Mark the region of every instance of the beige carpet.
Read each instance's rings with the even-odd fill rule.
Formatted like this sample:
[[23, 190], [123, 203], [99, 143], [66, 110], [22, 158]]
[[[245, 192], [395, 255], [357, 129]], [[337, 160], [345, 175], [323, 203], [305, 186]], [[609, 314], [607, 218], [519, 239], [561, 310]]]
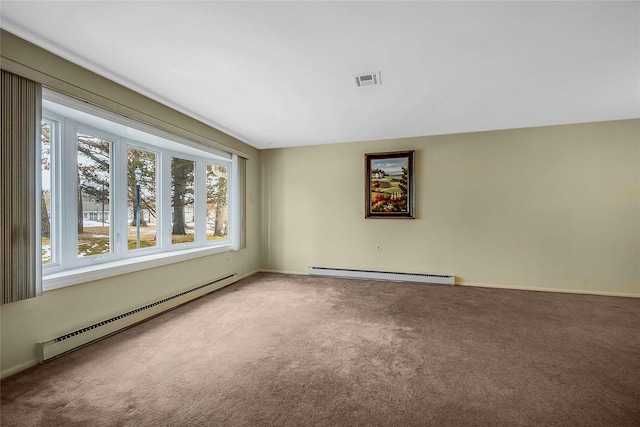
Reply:
[[1, 391], [1, 426], [362, 426], [475, 425], [514, 426], [523, 425], [640, 426], [640, 300], [632, 299], [505, 290], [318, 278], [270, 274], [258, 274], [84, 349], [4, 380]]

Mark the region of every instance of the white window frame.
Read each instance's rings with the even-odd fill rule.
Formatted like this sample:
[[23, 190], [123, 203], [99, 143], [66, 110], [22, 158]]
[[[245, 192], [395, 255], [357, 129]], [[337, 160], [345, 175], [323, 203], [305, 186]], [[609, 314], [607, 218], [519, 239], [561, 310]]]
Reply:
[[[237, 217], [235, 174], [236, 156], [179, 137], [105, 110], [45, 89], [42, 94], [49, 108], [43, 104], [43, 119], [55, 124], [58, 137], [56, 147], [52, 147], [52, 168], [56, 183], [52, 182], [52, 243], [57, 246], [57, 260], [43, 266], [43, 291], [50, 290], [144, 269], [237, 249], [237, 238], [240, 221]], [[77, 257], [77, 131], [111, 141], [110, 160], [110, 213], [111, 253], [82, 258]], [[127, 242], [127, 160], [128, 147], [154, 152], [156, 156], [156, 237], [157, 247], [129, 250]], [[172, 156], [194, 161], [195, 231], [194, 242], [183, 244], [171, 244], [171, 160]], [[228, 222], [226, 239], [206, 240], [206, 163], [228, 167]], [[132, 139], [128, 134], [136, 134]]]
[[[63, 265], [68, 269], [78, 268], [118, 260], [121, 256], [121, 237], [119, 232], [122, 228], [121, 215], [115, 215], [115, 211], [120, 212], [121, 206], [116, 195], [122, 193], [121, 183], [116, 178], [120, 164], [117, 159], [121, 158], [120, 138], [116, 135], [85, 125], [74, 120], [65, 119], [64, 141], [62, 147], [64, 158], [68, 163], [62, 167], [63, 183], [63, 189], [75, 188], [76, 191], [63, 191], [63, 209], [67, 208], [67, 213], [62, 215], [63, 219], [61, 224], [64, 236], [62, 246]], [[77, 212], [78, 204], [77, 177], [78, 164], [77, 159], [77, 137], [79, 133], [85, 134], [106, 140], [110, 142], [109, 201], [109, 227], [110, 249], [109, 253], [82, 258], [77, 256], [78, 231], [77, 226], [77, 215], [71, 215], [70, 211]], [[73, 239], [69, 238], [73, 234]]]
[[[232, 160], [233, 167], [231, 168], [227, 165], [223, 165], [219, 163], [212, 162], [208, 160], [204, 162], [205, 176], [207, 172], [206, 169], [208, 165], [215, 166], [223, 166], [227, 167], [227, 182], [229, 187], [227, 189], [227, 215], [229, 219], [231, 216], [231, 198], [230, 196], [231, 192], [231, 188], [230, 184], [232, 180], [231, 175], [231, 171], [236, 169], [235, 164], [236, 166], [235, 156]], [[207, 184], [206, 179], [204, 184], [205, 198], [206, 196], [207, 188]], [[205, 235], [204, 239], [207, 239], [206, 231], [206, 222], [204, 225], [205, 229], [204, 231]], [[227, 239], [231, 239], [231, 233], [227, 232]], [[206, 211], [206, 205], [205, 207], [205, 213]], [[205, 222], [206, 220], [206, 214], [205, 216]]]
[[[60, 165], [61, 153], [60, 148], [62, 137], [63, 117], [50, 113], [42, 116], [42, 120], [51, 123], [53, 128], [50, 137], [50, 172], [51, 180], [50, 185], [51, 189], [50, 202], [50, 231], [51, 261], [44, 266], [52, 272], [60, 269], [61, 244], [60, 215], [58, 211], [61, 205], [61, 193], [60, 189], [61, 183]], [[40, 174], [37, 182], [38, 188], [36, 197], [40, 198], [41, 186], [41, 177]], [[41, 162], [41, 154], [37, 160]]]
[[[162, 159], [165, 154], [156, 147], [126, 138], [121, 139], [125, 145], [124, 150], [124, 165], [128, 160], [128, 148], [132, 148], [153, 153], [156, 155], [156, 231], [156, 246], [154, 247], [136, 249], [128, 250], [128, 239], [125, 238], [123, 258], [134, 258], [161, 252], [163, 251], [162, 240], [162, 232], [164, 224], [162, 220], [163, 216], [161, 212], [161, 207], [164, 199], [161, 193], [161, 182], [162, 172], [161, 174]], [[124, 188], [121, 193], [121, 199], [120, 203], [124, 203], [125, 209], [128, 209], [127, 192], [127, 172], [126, 167], [122, 169], [122, 176], [121, 178], [124, 182]]]
[[[185, 243], [177, 244], [172, 243], [171, 238], [171, 217], [172, 213], [171, 208], [171, 203], [172, 199], [171, 192], [171, 173], [168, 172], [169, 177], [167, 199], [170, 202], [166, 204], [169, 208], [167, 227], [163, 235], [163, 241], [166, 242], [166, 249], [171, 251], [175, 250], [186, 249], [199, 245], [200, 241], [198, 234], [199, 234], [200, 228], [198, 225], [198, 218], [194, 218], [194, 225], [195, 229], [194, 236], [194, 241]], [[196, 177], [199, 169], [198, 166], [197, 158], [172, 151], [168, 153], [166, 166], [163, 165], [163, 170], [167, 171], [171, 171], [171, 163], [173, 158], [177, 158], [194, 162], [194, 215], [197, 215], [200, 198], [200, 189]]]

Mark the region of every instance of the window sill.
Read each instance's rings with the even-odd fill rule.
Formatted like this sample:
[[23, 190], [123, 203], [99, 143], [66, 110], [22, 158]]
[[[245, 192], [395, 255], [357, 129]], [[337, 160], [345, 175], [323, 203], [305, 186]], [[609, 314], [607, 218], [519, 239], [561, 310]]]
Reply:
[[43, 291], [47, 291], [96, 280], [156, 267], [225, 252], [232, 250], [231, 243], [213, 247], [202, 247], [177, 251], [167, 252], [119, 260], [102, 264], [49, 274], [43, 273]]

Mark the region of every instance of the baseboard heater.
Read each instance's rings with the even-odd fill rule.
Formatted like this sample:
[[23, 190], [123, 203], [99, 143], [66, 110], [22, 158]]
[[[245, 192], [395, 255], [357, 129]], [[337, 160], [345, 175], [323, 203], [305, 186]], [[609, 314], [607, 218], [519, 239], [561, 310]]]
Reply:
[[45, 362], [109, 336], [171, 309], [175, 308], [190, 301], [234, 282], [238, 273], [229, 275], [149, 304], [60, 336], [38, 344], [38, 350], [41, 362]]
[[394, 272], [384, 271], [364, 270], [337, 268], [314, 267], [309, 267], [308, 271], [310, 275], [323, 276], [327, 276], [358, 279], [365, 279], [399, 281], [424, 283], [454, 285], [455, 277], [456, 276], [417, 273]]

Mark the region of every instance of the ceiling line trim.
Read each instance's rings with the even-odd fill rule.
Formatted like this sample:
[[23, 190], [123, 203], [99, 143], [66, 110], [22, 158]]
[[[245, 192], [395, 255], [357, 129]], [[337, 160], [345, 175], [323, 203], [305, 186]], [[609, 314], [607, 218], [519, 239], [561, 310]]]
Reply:
[[234, 154], [249, 160], [250, 154], [234, 148], [212, 139], [193, 132], [148, 114], [87, 90], [8, 58], [0, 55], [0, 68], [40, 83], [44, 86], [63, 94], [105, 109], [114, 113], [129, 117], [142, 123], [185, 138], [190, 139], [208, 146]]

